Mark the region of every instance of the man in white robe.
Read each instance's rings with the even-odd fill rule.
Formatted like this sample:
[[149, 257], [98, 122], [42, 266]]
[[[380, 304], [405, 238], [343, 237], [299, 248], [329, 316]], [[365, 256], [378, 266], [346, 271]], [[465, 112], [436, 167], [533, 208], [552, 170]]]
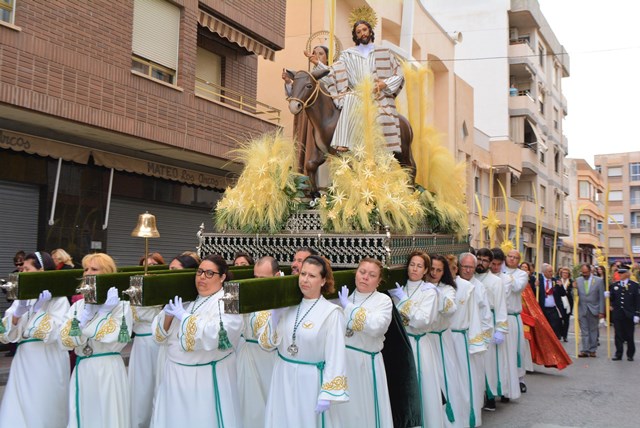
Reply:
[[[499, 276], [495, 275], [490, 267], [494, 258], [493, 252], [487, 248], [483, 248], [477, 251], [477, 264], [475, 278], [482, 282], [486, 291], [491, 313], [493, 328], [493, 334], [485, 337], [487, 344], [487, 351], [484, 355], [485, 359], [484, 363], [486, 388], [486, 402], [483, 408], [490, 411], [495, 411], [495, 397], [503, 394], [502, 384], [506, 384], [507, 356], [504, 340], [508, 332], [506, 297], [502, 280]], [[496, 270], [501, 276], [502, 259], [496, 263]]]

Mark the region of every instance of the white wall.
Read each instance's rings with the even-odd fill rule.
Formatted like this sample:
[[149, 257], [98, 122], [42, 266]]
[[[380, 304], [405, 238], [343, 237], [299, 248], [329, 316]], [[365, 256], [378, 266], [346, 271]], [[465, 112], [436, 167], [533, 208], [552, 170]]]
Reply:
[[471, 85], [474, 89], [474, 113], [475, 127], [489, 136], [491, 140], [501, 140], [508, 139], [509, 131], [509, 112], [508, 108], [509, 68], [508, 60], [509, 34], [508, 12], [510, 5], [509, 0], [421, 0], [426, 9], [449, 34], [457, 31], [462, 33], [463, 39], [456, 47], [454, 72]]

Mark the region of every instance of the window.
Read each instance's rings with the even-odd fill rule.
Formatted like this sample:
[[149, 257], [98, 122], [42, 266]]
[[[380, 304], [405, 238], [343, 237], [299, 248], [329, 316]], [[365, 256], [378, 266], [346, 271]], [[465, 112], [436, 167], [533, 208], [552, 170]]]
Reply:
[[579, 222], [579, 232], [582, 233], [593, 233], [592, 228], [592, 220], [590, 216], [586, 215], [580, 215]]
[[622, 201], [622, 196], [623, 198], [622, 191], [610, 191], [609, 194], [609, 201]]
[[640, 186], [632, 186], [630, 189], [630, 204], [632, 205], [636, 205], [640, 204]]
[[624, 214], [616, 213], [614, 214], [610, 214], [609, 223], [610, 224], [620, 224], [620, 225], [624, 224]]
[[539, 113], [540, 112], [543, 116], [544, 114], [544, 110], [545, 96], [545, 92], [544, 88], [540, 86], [538, 89]]
[[163, 0], [134, 0], [133, 16], [132, 65], [132, 70], [163, 82], [176, 85], [176, 78], [178, 58], [178, 49], [180, 25], [180, 9], [167, 1]]
[[560, 172], [560, 164], [561, 166], [560, 158], [560, 154], [558, 150], [556, 149], [554, 149], [554, 170], [556, 174], [559, 174]]
[[601, 221], [597, 221], [597, 231], [600, 232], [603, 230], [603, 222]]
[[560, 67], [558, 63], [554, 63], [553, 82], [554, 87], [556, 87], [557, 88], [560, 81]]
[[623, 248], [624, 246], [624, 239], [621, 237], [610, 237], [609, 240], [609, 248]]
[[196, 94], [206, 97], [215, 101], [220, 101], [219, 95], [222, 91], [222, 70], [223, 58], [217, 54], [198, 46], [197, 50], [196, 65]]
[[474, 191], [475, 193], [479, 193], [480, 191], [480, 177], [476, 176], [475, 178], [474, 176]]
[[633, 181], [640, 181], [640, 163], [630, 163], [630, 180]]
[[539, 60], [539, 64], [544, 70], [545, 51], [544, 47], [540, 44], [538, 47]]
[[588, 181], [580, 180], [579, 183], [579, 198], [582, 199], [589, 199], [590, 197], [590, 184]]
[[608, 177], [621, 177], [622, 175], [622, 167], [618, 166], [616, 167], [609, 167], [608, 170]]
[[630, 227], [633, 228], [640, 228], [640, 212], [631, 212]]
[[602, 172], [602, 167], [599, 165], [598, 164], [595, 168], [595, 169], [600, 175]]
[[545, 164], [545, 152], [542, 150], [540, 150], [540, 162], [543, 164]]
[[547, 190], [546, 186], [542, 185], [540, 187], [540, 197], [539, 204], [542, 211], [544, 211], [546, 203], [547, 197]]
[[554, 128], [555, 130], [559, 130], [559, 113], [558, 109], [554, 107], [553, 110], [553, 120]]
[[0, 0], [0, 20], [8, 23], [13, 24], [15, 7], [15, 0]]

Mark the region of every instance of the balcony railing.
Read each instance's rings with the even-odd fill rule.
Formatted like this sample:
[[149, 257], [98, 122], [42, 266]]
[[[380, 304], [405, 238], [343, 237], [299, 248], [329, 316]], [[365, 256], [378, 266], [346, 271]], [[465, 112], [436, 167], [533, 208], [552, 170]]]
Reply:
[[633, 229], [639, 229], [640, 227], [640, 220], [636, 221], [632, 221], [629, 225], [630, 228]]
[[242, 93], [211, 82], [206, 81], [197, 77], [195, 90], [197, 95], [212, 101], [219, 102], [223, 104], [255, 116], [259, 118], [276, 124], [280, 124], [281, 114], [281, 110], [263, 103]]
[[640, 197], [631, 197], [630, 200], [630, 204], [633, 205], [640, 205]]

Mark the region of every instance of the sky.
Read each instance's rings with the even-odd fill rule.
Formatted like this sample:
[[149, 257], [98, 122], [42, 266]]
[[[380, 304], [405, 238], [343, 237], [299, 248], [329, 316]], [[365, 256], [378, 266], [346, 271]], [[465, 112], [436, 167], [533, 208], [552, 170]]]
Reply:
[[563, 93], [567, 100], [568, 114], [564, 122], [564, 134], [568, 138], [569, 158], [582, 158], [594, 166], [594, 155], [601, 154], [640, 151], [639, 129], [640, 125], [640, 85], [637, 78], [640, 74], [640, 41], [639, 32], [640, 0], [538, 0], [542, 12], [558, 40], [570, 54], [570, 77], [562, 79]]

